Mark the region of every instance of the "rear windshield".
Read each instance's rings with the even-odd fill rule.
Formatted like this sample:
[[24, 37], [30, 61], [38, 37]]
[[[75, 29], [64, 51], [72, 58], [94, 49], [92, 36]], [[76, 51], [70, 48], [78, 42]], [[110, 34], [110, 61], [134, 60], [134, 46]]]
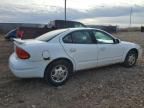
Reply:
[[48, 41], [60, 34], [66, 31], [68, 29], [62, 29], [58, 30], [55, 30], [44, 34], [36, 38], [36, 40], [44, 41]]

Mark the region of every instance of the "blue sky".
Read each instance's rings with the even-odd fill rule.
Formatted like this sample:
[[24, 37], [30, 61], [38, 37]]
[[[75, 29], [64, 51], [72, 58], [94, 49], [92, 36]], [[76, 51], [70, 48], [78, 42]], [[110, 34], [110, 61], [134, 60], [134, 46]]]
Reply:
[[[100, 24], [112, 25], [129, 26], [129, 17], [131, 6], [133, 10], [132, 19], [132, 26], [139, 26], [144, 25], [144, 0], [86, 0], [88, 1], [80, 0], [67, 0], [67, 19], [70, 20], [74, 20], [82, 22], [86, 24]], [[6, 23], [10, 22], [31, 23], [47, 23], [51, 20], [60, 19], [64, 19], [64, 0], [4, 0], [6, 1], [1, 1], [0, 8], [0, 22], [6, 22]]]

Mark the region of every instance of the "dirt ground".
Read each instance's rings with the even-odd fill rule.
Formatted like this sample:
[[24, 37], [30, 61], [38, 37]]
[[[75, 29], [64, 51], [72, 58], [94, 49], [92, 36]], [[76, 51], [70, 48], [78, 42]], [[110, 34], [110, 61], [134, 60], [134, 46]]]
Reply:
[[[15, 77], [10, 71], [8, 67], [8, 59], [9, 55], [13, 52], [13, 43], [4, 40], [3, 35], [0, 35], [0, 108], [144, 108], [144, 59], [139, 60], [136, 66], [132, 68], [126, 68], [118, 64], [100, 68], [78, 72], [64, 85], [56, 88], [49, 85], [44, 82], [43, 79], [20, 79]], [[122, 33], [114, 34], [122, 40], [126, 40], [134, 42], [140, 44], [144, 48], [144, 33], [136, 32], [126, 32]]]

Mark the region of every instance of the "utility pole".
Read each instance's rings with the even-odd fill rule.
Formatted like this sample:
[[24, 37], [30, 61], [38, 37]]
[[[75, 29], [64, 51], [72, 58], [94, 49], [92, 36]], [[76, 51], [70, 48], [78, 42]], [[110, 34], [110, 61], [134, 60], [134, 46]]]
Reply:
[[130, 11], [130, 28], [132, 24], [132, 18], [133, 8], [131, 6]]
[[66, 26], [66, 0], [65, 1], [65, 6], [64, 10], [65, 14], [65, 28]]

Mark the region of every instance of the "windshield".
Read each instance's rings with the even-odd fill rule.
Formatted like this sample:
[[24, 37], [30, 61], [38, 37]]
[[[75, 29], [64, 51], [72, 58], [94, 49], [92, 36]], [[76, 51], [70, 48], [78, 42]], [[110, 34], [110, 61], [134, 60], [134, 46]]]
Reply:
[[36, 38], [36, 40], [44, 41], [48, 41], [49, 40], [62, 33], [66, 31], [68, 29], [61, 29], [59, 30], [55, 30], [44, 34]]

